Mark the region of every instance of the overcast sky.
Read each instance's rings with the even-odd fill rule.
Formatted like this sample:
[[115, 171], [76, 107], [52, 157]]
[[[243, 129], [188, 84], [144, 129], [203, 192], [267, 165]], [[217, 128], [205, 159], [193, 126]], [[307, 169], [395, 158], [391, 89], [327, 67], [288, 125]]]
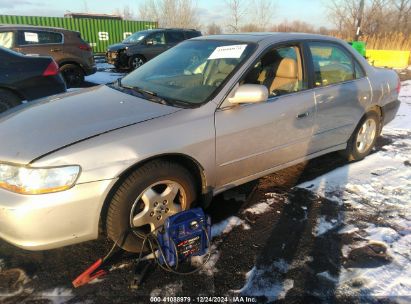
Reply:
[[[55, 16], [62, 17], [66, 11], [77, 12], [85, 12], [86, 8], [91, 13], [103, 13], [110, 14], [117, 8], [121, 8], [128, 4], [137, 14], [139, 5], [143, 0], [41, 0], [0, 0], [0, 14], [21, 15], [48, 16]], [[286, 19], [290, 21], [297, 20], [308, 22], [316, 26], [330, 25], [325, 15], [324, 0], [274, 0], [275, 4], [275, 9], [273, 13], [272, 23], [277, 23]], [[224, 24], [225, 14], [224, 16], [225, 6], [223, 0], [198, 0], [198, 4], [200, 11], [201, 23], [206, 24], [213, 22]]]

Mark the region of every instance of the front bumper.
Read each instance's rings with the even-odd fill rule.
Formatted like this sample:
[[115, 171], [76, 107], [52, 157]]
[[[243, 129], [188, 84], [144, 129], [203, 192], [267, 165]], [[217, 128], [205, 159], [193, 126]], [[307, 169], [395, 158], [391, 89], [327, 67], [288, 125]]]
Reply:
[[113, 52], [109, 51], [106, 54], [106, 59], [107, 63], [111, 64], [116, 65], [119, 63], [119, 54], [117, 52]]
[[80, 184], [66, 191], [55, 193], [40, 195], [23, 195], [10, 192], [6, 190], [0, 189], [0, 238], [18, 247], [29, 250], [42, 250], [51, 249], [81, 242], [98, 238], [99, 221], [101, 210], [105, 199], [115, 180], [105, 180], [102, 181]]

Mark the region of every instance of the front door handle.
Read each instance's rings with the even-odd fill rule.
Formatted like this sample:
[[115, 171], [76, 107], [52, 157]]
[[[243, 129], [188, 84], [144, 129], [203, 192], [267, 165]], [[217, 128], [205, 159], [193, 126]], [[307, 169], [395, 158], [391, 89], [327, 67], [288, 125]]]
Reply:
[[297, 119], [301, 119], [309, 116], [310, 113], [308, 112], [304, 112], [306, 113], [301, 113], [297, 115]]

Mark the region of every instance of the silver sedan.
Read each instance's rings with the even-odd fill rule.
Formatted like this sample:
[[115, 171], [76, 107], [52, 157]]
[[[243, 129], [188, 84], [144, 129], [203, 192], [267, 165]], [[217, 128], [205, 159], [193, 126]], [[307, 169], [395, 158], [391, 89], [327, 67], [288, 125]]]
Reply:
[[221, 35], [197, 38], [182, 43], [150, 61], [124, 78], [114, 83], [43, 99], [7, 112], [0, 117], [0, 237], [17, 246], [31, 250], [49, 249], [94, 239], [104, 232], [128, 251], [139, 251], [142, 241], [134, 234], [127, 233], [131, 228], [146, 233], [154, 231], [171, 215], [195, 205], [205, 206], [218, 193], [302, 161], [338, 150], [349, 160], [360, 160], [369, 154], [383, 126], [394, 118], [398, 108], [399, 79], [393, 71], [373, 68], [345, 42], [330, 37], [304, 34], [261, 33], [257, 34]]

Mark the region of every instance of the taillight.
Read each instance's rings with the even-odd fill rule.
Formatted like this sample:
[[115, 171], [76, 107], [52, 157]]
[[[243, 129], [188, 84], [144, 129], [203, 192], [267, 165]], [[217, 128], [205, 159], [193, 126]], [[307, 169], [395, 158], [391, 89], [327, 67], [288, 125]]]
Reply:
[[58, 75], [59, 71], [59, 68], [56, 62], [53, 60], [47, 67], [45, 71], [44, 71], [42, 75], [46, 77], [47, 76], [53, 76]]
[[401, 88], [401, 82], [399, 78], [398, 77], [398, 82], [396, 90], [399, 95]]
[[91, 47], [87, 44], [81, 44], [80, 46], [79, 44], [79, 49], [86, 51], [90, 51], [92, 50]]

